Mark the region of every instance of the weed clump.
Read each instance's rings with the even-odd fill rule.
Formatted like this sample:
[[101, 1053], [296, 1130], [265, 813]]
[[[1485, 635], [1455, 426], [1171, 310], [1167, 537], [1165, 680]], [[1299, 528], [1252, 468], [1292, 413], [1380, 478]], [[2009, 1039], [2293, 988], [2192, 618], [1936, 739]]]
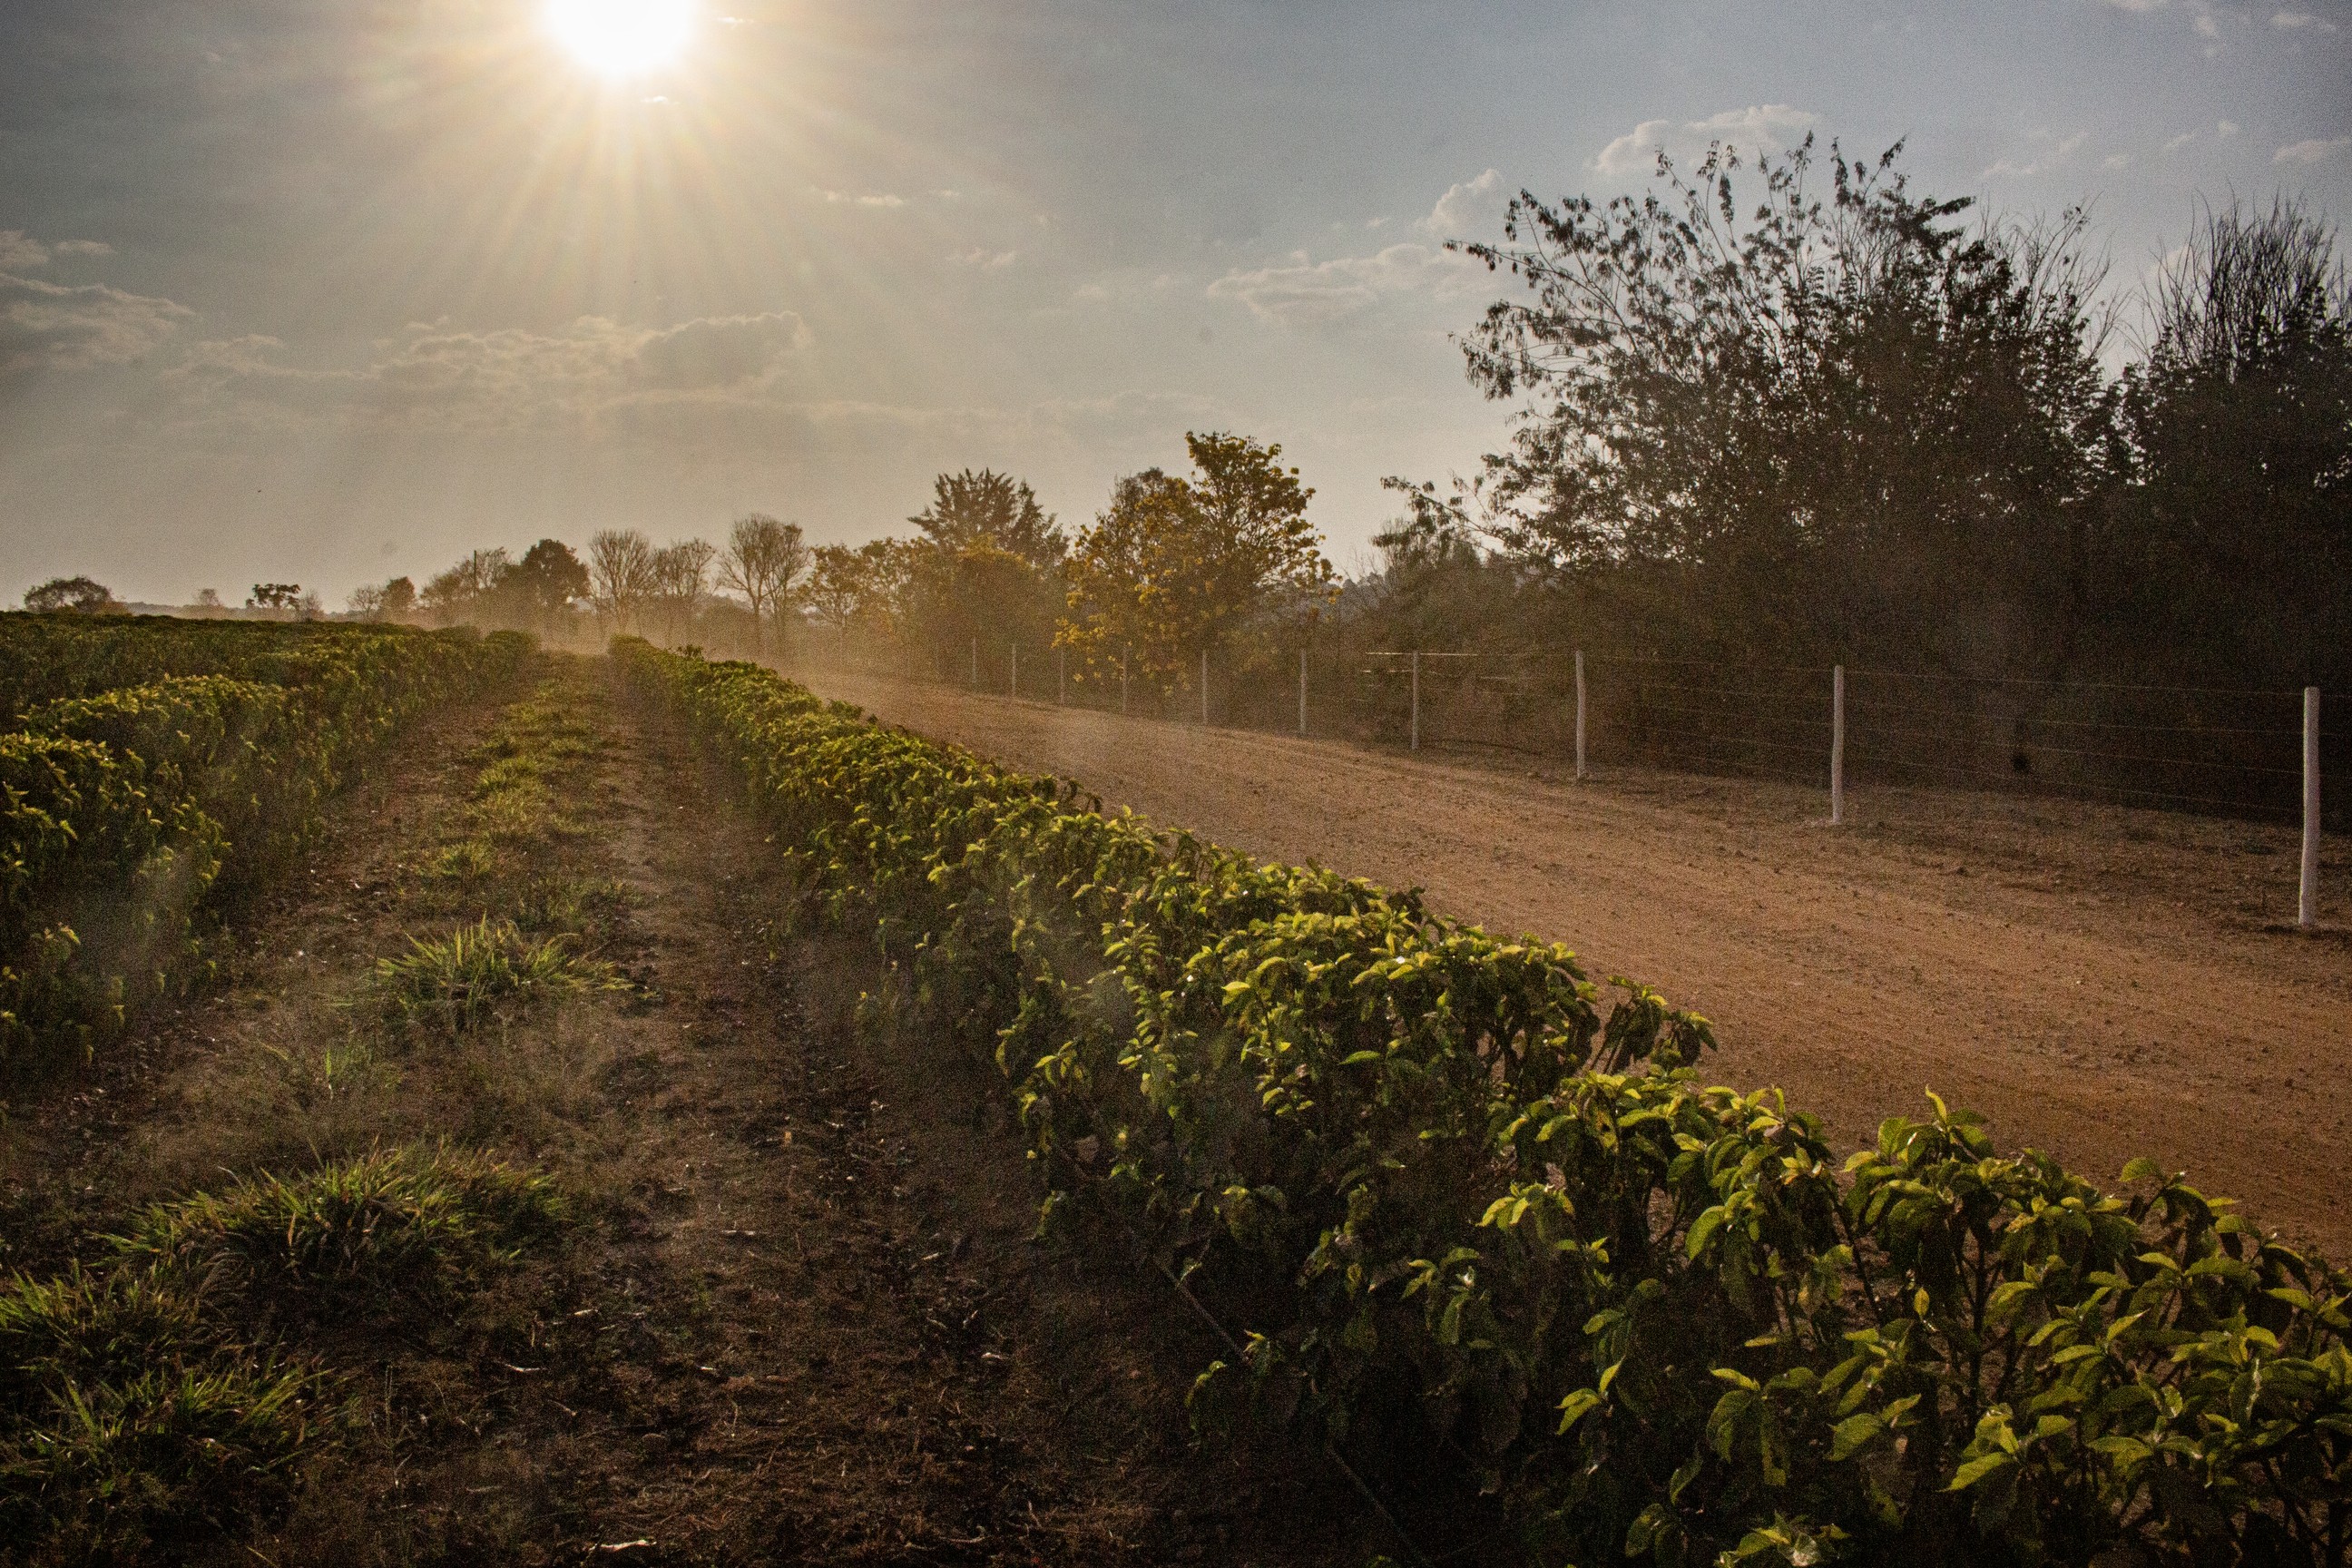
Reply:
[[479, 1285], [524, 1245], [554, 1232], [563, 1213], [549, 1180], [470, 1152], [411, 1147], [380, 1151], [301, 1175], [244, 1177], [229, 1189], [152, 1207], [115, 1241], [119, 1257], [196, 1289], [225, 1294], [257, 1317], [323, 1322], [342, 1318], [382, 1323], [441, 1303]]
[[551, 997], [620, 985], [608, 966], [572, 954], [561, 936], [534, 941], [525, 936], [513, 921], [485, 917], [469, 926], [460, 926], [439, 939], [412, 939], [409, 953], [378, 961], [367, 992], [379, 1016], [457, 1035]]

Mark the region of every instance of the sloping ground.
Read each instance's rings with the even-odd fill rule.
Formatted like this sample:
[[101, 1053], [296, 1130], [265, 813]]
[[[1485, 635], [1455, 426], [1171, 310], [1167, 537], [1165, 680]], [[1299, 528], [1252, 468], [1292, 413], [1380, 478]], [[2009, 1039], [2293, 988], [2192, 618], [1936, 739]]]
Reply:
[[2134, 1154], [2151, 1153], [2292, 1237], [2352, 1255], [2352, 954], [2339, 912], [2352, 897], [2343, 845], [2331, 840], [2324, 870], [2336, 927], [2314, 937], [2293, 933], [2293, 839], [2279, 829], [2053, 801], [1906, 790], [1849, 790], [1850, 827], [1830, 830], [1822, 796], [1780, 785], [1633, 773], [1585, 783], [1340, 743], [1181, 726], [817, 670], [797, 677], [891, 721], [1025, 768], [1073, 776], [1105, 800], [1265, 858], [1310, 860], [1393, 885], [1422, 885], [1443, 912], [1575, 944], [1596, 973], [1638, 976], [1717, 1020], [1725, 1047], [1714, 1071], [1734, 1084], [1779, 1083], [1849, 1142], [1867, 1138], [1885, 1114], [1921, 1111], [1925, 1089], [1986, 1112], [2002, 1142], [2046, 1147], [2084, 1172], [2114, 1173]]

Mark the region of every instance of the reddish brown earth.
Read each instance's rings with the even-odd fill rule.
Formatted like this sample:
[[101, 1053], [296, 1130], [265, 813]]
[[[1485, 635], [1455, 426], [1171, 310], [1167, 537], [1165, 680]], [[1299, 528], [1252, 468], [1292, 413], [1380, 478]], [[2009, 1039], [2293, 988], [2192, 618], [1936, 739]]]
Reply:
[[1882, 1117], [1926, 1112], [1926, 1089], [1985, 1112], [2003, 1144], [2035, 1144], [2096, 1176], [2112, 1177], [2133, 1154], [2150, 1153], [2292, 1238], [2352, 1257], [2352, 860], [2340, 838], [2325, 847], [2322, 931], [2294, 931], [2295, 839], [2284, 829], [2048, 799], [1888, 788], [1850, 789], [1847, 827], [1829, 828], [1822, 795], [1784, 785], [1619, 770], [1579, 784], [1558, 769], [1501, 769], [1475, 760], [1170, 723], [814, 670], [802, 678], [888, 721], [1020, 766], [1074, 777], [1106, 801], [1266, 858], [1313, 861], [1392, 885], [1421, 885], [1441, 912], [1574, 945], [1595, 974], [1635, 975], [1715, 1019], [1724, 1046], [1712, 1072], [1737, 1085], [1779, 1084], [1849, 1143], [1869, 1137]]

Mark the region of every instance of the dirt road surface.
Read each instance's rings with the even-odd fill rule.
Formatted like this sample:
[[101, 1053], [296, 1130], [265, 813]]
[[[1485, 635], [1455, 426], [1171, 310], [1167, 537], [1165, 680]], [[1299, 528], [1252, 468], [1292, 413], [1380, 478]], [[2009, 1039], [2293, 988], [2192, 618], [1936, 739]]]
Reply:
[[2323, 863], [2323, 931], [2294, 933], [2294, 837], [2289, 830], [2043, 799], [1895, 789], [1849, 789], [1847, 827], [1829, 828], [1823, 795], [1784, 785], [1621, 771], [1579, 784], [1559, 771], [1150, 721], [817, 670], [796, 672], [816, 689], [909, 728], [1023, 768], [1072, 776], [1104, 800], [1265, 858], [1309, 860], [1394, 886], [1420, 885], [1443, 913], [1571, 944], [1594, 973], [1639, 977], [1716, 1020], [1724, 1047], [1711, 1075], [1740, 1086], [1779, 1084], [1849, 1144], [1872, 1137], [1882, 1117], [1927, 1113], [1926, 1089], [1986, 1113], [2003, 1146], [2038, 1145], [2096, 1178], [2112, 1179], [2132, 1155], [2149, 1153], [2293, 1239], [2352, 1258], [2352, 855], [2331, 838]]

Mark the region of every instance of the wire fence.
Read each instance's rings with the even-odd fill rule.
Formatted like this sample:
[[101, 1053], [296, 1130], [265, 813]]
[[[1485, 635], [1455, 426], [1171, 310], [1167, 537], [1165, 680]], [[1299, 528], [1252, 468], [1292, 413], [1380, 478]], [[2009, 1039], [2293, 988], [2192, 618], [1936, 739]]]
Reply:
[[[1842, 752], [1842, 782], [2038, 794], [2285, 823], [2305, 815], [2303, 692], [1935, 674], [1860, 665], [1844, 668], [1842, 705], [1832, 668], [1550, 652], [1497, 653], [1309, 647], [1244, 663], [1200, 662], [1163, 687], [1108, 667], [1083, 668], [1058, 649], [982, 641], [910, 670], [903, 658], [875, 651], [855, 661], [873, 673], [916, 677], [1022, 700], [1126, 712], [1131, 716], [1406, 746], [1516, 755], [1589, 771], [1628, 765], [1773, 779], [1832, 789], [1832, 752]], [[2352, 829], [2352, 692], [2326, 710], [2316, 735], [2324, 827]]]

